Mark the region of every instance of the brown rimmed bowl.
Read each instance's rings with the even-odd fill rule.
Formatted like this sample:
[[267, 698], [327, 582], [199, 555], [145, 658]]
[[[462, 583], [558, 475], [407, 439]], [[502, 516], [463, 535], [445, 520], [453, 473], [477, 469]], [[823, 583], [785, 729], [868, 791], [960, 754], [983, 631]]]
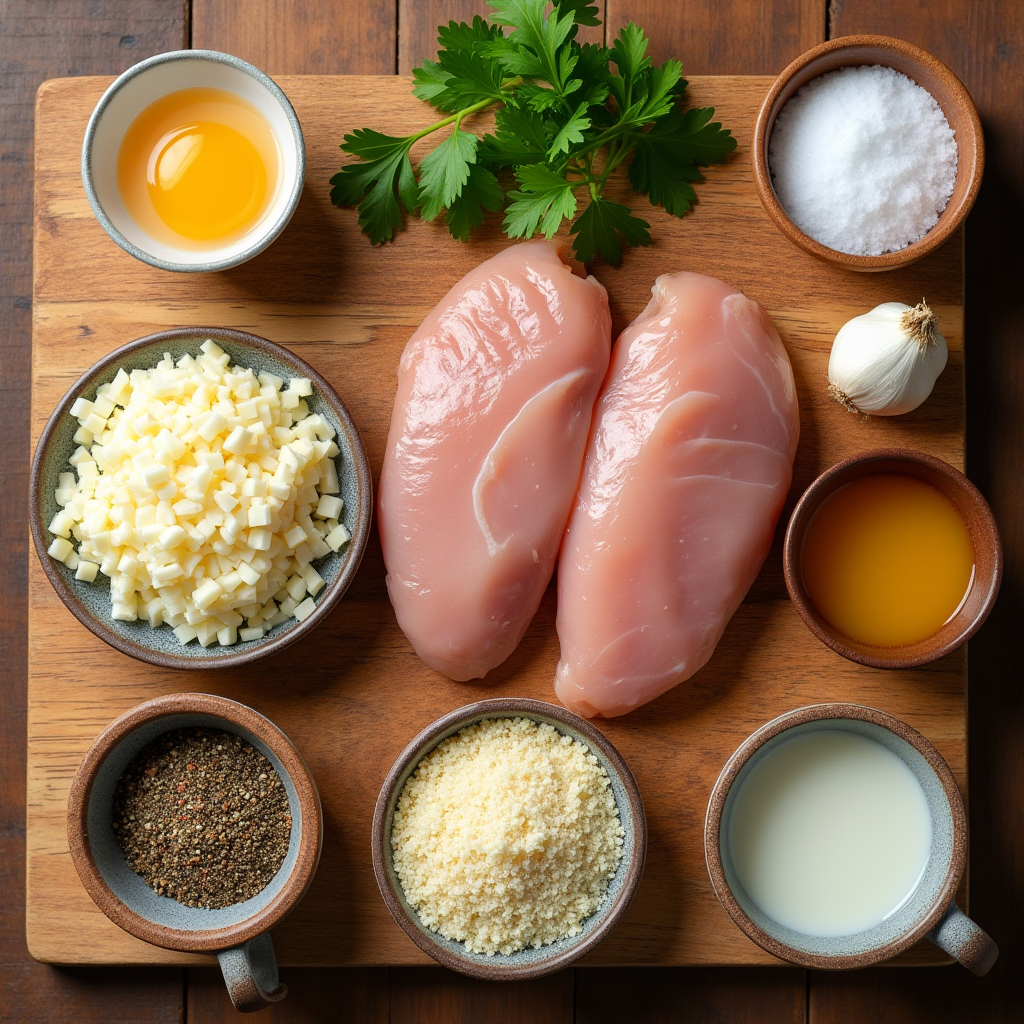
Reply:
[[[248, 706], [217, 696], [199, 693], [177, 693], [146, 701], [115, 720], [91, 745], [73, 779], [68, 802], [67, 825], [71, 857], [85, 889], [102, 912], [121, 928], [142, 940], [175, 951], [217, 954], [233, 1002], [241, 1010], [252, 1010], [284, 997], [287, 988], [279, 984], [270, 932], [299, 902], [314, 876], [320, 856], [323, 826], [320, 798], [310, 770], [290, 740], [273, 723]], [[114, 794], [119, 776], [144, 746], [167, 731], [198, 726], [239, 734], [270, 761], [286, 789], [293, 824], [289, 848], [281, 868], [263, 891], [247, 901], [217, 910], [187, 907], [170, 898], [159, 895], [128, 867], [111, 826]]]
[[[159, 666], [180, 669], [199, 669], [247, 664], [283, 649], [315, 629], [349, 588], [359, 566], [369, 537], [373, 506], [371, 473], [359, 432], [346, 407], [329, 383], [306, 362], [283, 347], [255, 335], [223, 328], [187, 327], [153, 334], [129, 343], [108, 354], [78, 379], [54, 410], [40, 436], [32, 464], [29, 496], [31, 533], [42, 568], [63, 603], [86, 628], [124, 654]], [[315, 610], [301, 623], [293, 618], [275, 627], [262, 638], [225, 647], [216, 644], [204, 649], [194, 640], [183, 647], [169, 627], [152, 628], [146, 621], [122, 622], [111, 619], [109, 588], [102, 573], [92, 584], [75, 579], [75, 573], [46, 554], [52, 538], [46, 529], [59, 508], [54, 497], [60, 472], [69, 471], [68, 459], [78, 446], [73, 438], [79, 423], [68, 413], [77, 396], [94, 397], [98, 386], [113, 379], [119, 369], [151, 368], [168, 351], [175, 360], [188, 351], [193, 354], [208, 337], [230, 355], [233, 364], [282, 377], [309, 377], [314, 394], [306, 400], [312, 412], [321, 414], [336, 429], [338, 475], [344, 504], [342, 519], [352, 537], [343, 549], [313, 563], [327, 584], [317, 596]]]
[[[378, 887], [393, 917], [415, 944], [439, 964], [461, 973], [488, 980], [522, 980], [550, 974], [571, 964], [599, 944], [613, 929], [630, 904], [642, 877], [646, 851], [647, 834], [643, 805], [635, 779], [619, 752], [596, 726], [559, 706], [526, 698], [500, 698], [473, 703], [444, 715], [411, 740], [389, 771], [376, 801], [372, 829], [372, 859]], [[599, 909], [583, 922], [581, 933], [536, 949], [525, 949], [513, 954], [484, 955], [468, 952], [462, 943], [450, 940], [422, 924], [415, 909], [409, 904], [394, 869], [391, 845], [391, 824], [397, 803], [407, 780], [427, 754], [441, 742], [465, 727], [485, 719], [518, 718], [549, 724], [559, 732], [582, 742], [596, 757], [607, 772], [625, 834], [622, 859]]]
[[[976, 200], [984, 168], [984, 141], [979, 117], [968, 91], [949, 68], [930, 53], [901, 39], [878, 35], [851, 35], [830, 40], [810, 49], [791, 63], [776, 79], [761, 106], [755, 123], [752, 157], [755, 184], [761, 203], [777, 227], [794, 245], [837, 268], [875, 273], [910, 265], [940, 247], [960, 225]], [[935, 225], [923, 238], [900, 250], [869, 256], [844, 253], [826, 246], [804, 233], [789, 217], [774, 190], [769, 165], [768, 151], [775, 120], [789, 99], [807, 82], [840, 67], [881, 64], [905, 75], [932, 94], [954, 132], [958, 149], [958, 169], [953, 193]]]
[[[985, 498], [964, 475], [944, 461], [925, 453], [907, 449], [880, 449], [856, 455], [831, 467], [813, 482], [798, 500], [786, 530], [783, 552], [784, 573], [788, 592], [801, 618], [816, 637], [843, 657], [868, 666], [889, 669], [911, 668], [932, 662], [954, 651], [976, 633], [986, 619], [998, 595], [1002, 573], [1002, 549], [996, 522]], [[844, 635], [819, 614], [803, 586], [802, 553], [807, 527], [820, 505], [840, 488], [858, 477], [880, 473], [895, 473], [914, 476], [934, 486], [954, 504], [970, 532], [974, 548], [975, 565], [968, 594], [955, 614], [932, 637], [900, 647], [883, 647], [866, 644]]]
[[[777, 717], [750, 735], [727, 761], [713, 788], [706, 813], [704, 837], [706, 864], [715, 892], [731, 919], [751, 940], [776, 957], [807, 968], [831, 970], [862, 968], [894, 956], [926, 937], [978, 975], [986, 974], [999, 954], [992, 939], [957, 907], [954, 896], [966, 863], [968, 840], [965, 808], [950, 768], [932, 744], [907, 723], [875, 709], [852, 704], [830, 703], [799, 708]], [[874, 928], [852, 935], [823, 937], [799, 933], [769, 918], [745, 891], [731, 858], [729, 846], [730, 817], [739, 788], [764, 757], [792, 738], [818, 731], [841, 731], [861, 735], [888, 748], [906, 764], [922, 787], [931, 815], [932, 837], [929, 861], [913, 893], [896, 911]]]

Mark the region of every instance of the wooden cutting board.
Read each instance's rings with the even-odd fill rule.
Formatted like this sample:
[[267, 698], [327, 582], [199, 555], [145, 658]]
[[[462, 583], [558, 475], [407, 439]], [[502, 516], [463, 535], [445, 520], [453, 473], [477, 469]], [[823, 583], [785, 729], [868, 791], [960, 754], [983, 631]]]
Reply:
[[[650, 835], [646, 872], [635, 901], [617, 929], [584, 964], [778, 964], [734, 927], [714, 896], [702, 857], [702, 826], [709, 791], [726, 758], [751, 731], [781, 712], [810, 703], [839, 700], [873, 705], [910, 722], [938, 746], [966, 794], [967, 655], [963, 650], [922, 670], [886, 672], [849, 663], [812, 638], [787, 599], [781, 571], [781, 531], [795, 498], [820, 471], [853, 452], [890, 445], [920, 448], [962, 468], [964, 447], [962, 236], [910, 269], [875, 275], [836, 271], [795, 249], [774, 228], [755, 197], [748, 152], [754, 118], [770, 78], [706, 77], [690, 83], [691, 103], [712, 106], [738, 137], [739, 149], [729, 165], [710, 169], [694, 213], [679, 221], [637, 199], [656, 244], [626, 253], [621, 268], [591, 267], [608, 289], [617, 333], [642, 310], [657, 275], [689, 269], [725, 278], [768, 308], [791, 355], [799, 391], [803, 429], [792, 491], [772, 554], [709, 663], [695, 678], [627, 717], [598, 723], [631, 765], [643, 794]], [[552, 587], [517, 652], [482, 683], [455, 684], [423, 666], [398, 628], [386, 595], [382, 557], [375, 533], [353, 588], [315, 635], [251, 669], [178, 672], [142, 665], [105, 646], [67, 613], [30, 554], [28, 722], [27, 931], [33, 956], [58, 963], [195, 963], [207, 959], [158, 949], [122, 932], [91, 903], [72, 866], [64, 828], [69, 782], [90, 742], [112, 719], [147, 698], [184, 689], [213, 692], [250, 704], [282, 727], [307, 759], [322, 794], [325, 824], [323, 855], [311, 892], [274, 934], [280, 962], [291, 965], [414, 964], [426, 960], [390, 917], [373, 880], [369, 844], [372, 808], [386, 772], [409, 738], [445, 711], [489, 696], [522, 695], [553, 701], [552, 676], [557, 657]], [[292, 348], [332, 381], [362, 431], [376, 479], [382, 462], [401, 350], [419, 321], [466, 271], [508, 244], [495, 221], [467, 246], [452, 241], [442, 225], [413, 221], [391, 246], [372, 248], [358, 230], [355, 211], [330, 206], [328, 180], [341, 164], [341, 135], [363, 125], [402, 135], [427, 122], [429, 110], [411, 96], [407, 78], [282, 77], [279, 81], [297, 109], [307, 144], [307, 183], [294, 221], [271, 249], [241, 268], [213, 275], [174, 275], [138, 263], [107, 238], [89, 209], [79, 175], [80, 146], [88, 116], [110, 78], [78, 78], [45, 82], [37, 102], [32, 415], [33, 445], [50, 411], [80, 373], [115, 347], [150, 332], [185, 325], [223, 326], [251, 331]], [[830, 343], [843, 322], [885, 300], [917, 301], [924, 295], [938, 314], [951, 356], [931, 398], [916, 412], [896, 419], [861, 421], [826, 397], [825, 378]], [[926, 943], [904, 955], [904, 962], [943, 963], [943, 956]]]

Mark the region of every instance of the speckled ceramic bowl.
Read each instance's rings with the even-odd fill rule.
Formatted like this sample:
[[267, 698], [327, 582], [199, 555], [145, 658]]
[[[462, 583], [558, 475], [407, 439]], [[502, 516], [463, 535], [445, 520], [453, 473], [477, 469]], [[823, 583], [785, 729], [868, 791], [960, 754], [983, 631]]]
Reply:
[[[86, 372], [58, 404], [42, 432], [33, 460], [30, 485], [30, 527], [39, 560], [58, 596], [81, 623], [106, 642], [126, 654], [152, 664], [174, 668], [223, 667], [251, 662], [288, 646], [315, 628], [346, 592], [360, 564], [369, 535], [372, 515], [372, 480], [357, 427], [335, 391], [312, 367], [283, 347], [250, 334], [218, 328], [189, 327], [147, 336], [117, 349]], [[68, 413], [77, 396], [94, 397], [97, 386], [113, 379], [119, 369], [150, 368], [168, 351], [175, 359], [187, 352], [194, 353], [206, 338], [211, 338], [239, 365], [285, 377], [302, 376], [311, 379], [314, 394], [306, 400], [312, 412], [321, 414], [336, 430], [338, 476], [344, 505], [342, 521], [353, 537], [346, 547], [313, 563], [327, 585], [316, 597], [316, 609], [302, 622], [291, 619], [275, 627], [262, 638], [225, 647], [215, 644], [205, 650], [195, 641], [183, 647], [169, 627], [152, 628], [146, 621], [126, 622], [112, 620], [108, 580], [101, 574], [93, 584], [75, 580], [75, 573], [46, 554], [52, 538], [46, 529], [59, 507], [54, 499], [60, 473], [71, 470], [67, 460], [77, 446], [72, 438], [79, 425]]]
[[[100, 225], [119, 246], [140, 260], [161, 269], [182, 272], [216, 271], [239, 265], [266, 249], [284, 230], [298, 205], [305, 174], [305, 146], [299, 121], [285, 94], [268, 76], [247, 62], [228, 54], [205, 50], [183, 50], [154, 55], [126, 70], [104, 93], [90, 118], [83, 143], [81, 166], [84, 190]], [[207, 249], [178, 248], [151, 236], [128, 214], [118, 190], [116, 164], [124, 135], [137, 116], [152, 103], [173, 91], [203, 86], [234, 93], [263, 115], [276, 141], [279, 157], [278, 188], [263, 216], [242, 238]]]
[[[737, 925], [757, 944], [777, 957], [811, 969], [845, 969], [863, 967], [891, 958], [926, 936], [978, 975], [988, 972], [999, 953], [991, 938], [957, 907], [954, 898], [967, 858], [967, 819], [962, 799], [948, 765], [930, 742], [904, 722], [875, 709], [849, 704], [823, 704], [796, 709], [773, 720], [747, 738], [725, 765], [713, 789], [705, 821], [705, 856], [712, 883], [721, 903]], [[730, 817], [738, 788], [769, 752], [796, 736], [824, 730], [854, 732], [884, 745], [908, 765], [924, 791], [932, 822], [931, 854], [921, 880], [907, 902], [881, 924], [852, 936], [822, 937], [799, 933], [769, 918], [745, 891], [731, 858], [728, 841]]]
[[[95, 741], [83, 759], [71, 784], [67, 821], [70, 852], [81, 881], [94, 902], [115, 924], [142, 940], [173, 950], [217, 954], [233, 1002], [242, 1011], [254, 1010], [284, 997], [287, 989], [278, 982], [276, 961], [269, 930], [282, 920], [301, 899], [317, 871], [322, 839], [322, 811], [316, 785], [306, 764], [291, 742], [272, 722], [245, 705], [209, 694], [180, 693], [149, 700], [116, 719]], [[187, 907], [170, 898], [159, 895], [128, 867], [111, 825], [114, 794], [119, 776], [144, 746], [166, 731], [197, 726], [219, 729], [241, 736], [269, 759], [286, 789], [293, 824], [288, 851], [279, 871], [264, 890], [247, 901], [217, 910]]]
[[[393, 917], [417, 946], [442, 965], [465, 974], [489, 980], [521, 980], [553, 973], [583, 956], [611, 932], [630, 904], [642, 876], [646, 850], [646, 822], [637, 784], [621, 755], [597, 727], [559, 706], [525, 698], [506, 698], [482, 701], [458, 709], [438, 719], [409, 743], [387, 775], [376, 803], [372, 831], [372, 858], [378, 886]], [[514, 954], [490, 956], [468, 952], [463, 944], [447, 939], [423, 925], [413, 907], [409, 904], [393, 866], [391, 843], [391, 824], [397, 802], [407, 780], [425, 756], [442, 741], [467, 726], [485, 719], [522, 717], [552, 725], [559, 732], [582, 742], [597, 758], [608, 774], [625, 834], [622, 859], [599, 909], [583, 922], [581, 934], [535, 949], [526, 949]]]

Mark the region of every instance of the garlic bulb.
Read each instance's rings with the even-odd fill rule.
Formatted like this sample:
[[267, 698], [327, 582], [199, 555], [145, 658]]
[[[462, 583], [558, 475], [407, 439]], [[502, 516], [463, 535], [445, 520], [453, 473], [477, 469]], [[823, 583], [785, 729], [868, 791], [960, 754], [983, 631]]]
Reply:
[[899, 415], [917, 408], [930, 394], [947, 361], [947, 344], [936, 328], [937, 318], [923, 300], [913, 308], [898, 302], [883, 303], [867, 313], [849, 320], [839, 331], [832, 346], [828, 369], [829, 393], [851, 412], [886, 416]]

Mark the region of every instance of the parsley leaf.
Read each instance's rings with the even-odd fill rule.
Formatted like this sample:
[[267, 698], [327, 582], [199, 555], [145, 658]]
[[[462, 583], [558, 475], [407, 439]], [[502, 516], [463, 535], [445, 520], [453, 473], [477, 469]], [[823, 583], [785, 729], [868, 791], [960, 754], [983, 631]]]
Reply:
[[478, 140], [475, 135], [462, 131], [457, 125], [450, 137], [440, 144], [421, 161], [420, 168], [421, 182], [419, 200], [422, 205], [421, 219], [429, 221], [434, 219], [443, 207], [451, 207], [454, 201], [461, 193], [469, 177], [470, 165], [475, 162]]
[[361, 158], [365, 162], [348, 164], [332, 178], [331, 201], [337, 205], [359, 205], [359, 227], [369, 235], [372, 244], [378, 244], [391, 239], [395, 230], [401, 228], [402, 220], [398, 197], [407, 211], [413, 214], [419, 205], [416, 182], [409, 157], [413, 137], [396, 138], [368, 129], [360, 129], [344, 137], [343, 150]]
[[435, 61], [425, 60], [421, 65], [413, 69], [413, 94], [418, 98], [431, 103], [439, 109], [445, 109], [444, 105], [447, 101], [446, 90], [447, 82], [450, 76]]
[[546, 238], [552, 237], [558, 230], [564, 218], [572, 217], [578, 207], [573, 191], [574, 185], [542, 164], [519, 167], [514, 174], [521, 190], [508, 193], [513, 201], [509, 207], [503, 226], [510, 238], [531, 238], [539, 227]]
[[477, 14], [471, 24], [451, 22], [438, 28], [438, 42], [441, 48], [436, 62], [428, 60], [413, 70], [414, 85], [413, 94], [429, 102], [440, 110], [452, 112], [486, 97], [500, 100], [501, 68], [485, 55], [489, 47], [501, 39], [503, 30], [498, 26], [491, 26]]
[[598, 27], [601, 23], [598, 17], [599, 9], [597, 5], [591, 5], [590, 0], [554, 0], [554, 5], [560, 12], [572, 14], [576, 24]]
[[506, 68], [513, 74], [532, 77], [546, 81], [560, 93], [564, 82], [560, 71], [558, 50], [574, 29], [574, 9], [564, 12], [558, 5], [545, 18], [546, 0], [489, 0], [490, 5], [496, 12], [494, 19], [498, 24], [514, 28], [508, 39], [514, 45], [505, 52], [503, 59]]
[[583, 115], [589, 105], [584, 101], [576, 109], [569, 119], [559, 130], [547, 152], [548, 159], [553, 159], [561, 152], [568, 152], [571, 144], [583, 143], [584, 139], [582, 132], [591, 127], [591, 120]]
[[[616, 64], [621, 80], [628, 83], [637, 79], [651, 64], [651, 59], [646, 55], [648, 41], [642, 30], [635, 23], [631, 22], [621, 29], [610, 52], [610, 60]], [[619, 106], [628, 107], [630, 103], [624, 97]]]
[[681, 111], [677, 109], [654, 123], [648, 131], [637, 138], [635, 152], [628, 172], [631, 184], [635, 191], [648, 194], [652, 205], [662, 205], [668, 213], [681, 217], [689, 210], [696, 197], [691, 183], [704, 180], [698, 167], [724, 162], [737, 145], [729, 130], [710, 120], [714, 113], [713, 107]]
[[574, 250], [577, 259], [584, 263], [590, 262], [597, 254], [612, 266], [620, 265], [622, 252], [620, 238], [633, 247], [650, 245], [649, 223], [632, 215], [628, 207], [598, 197], [592, 197], [588, 206], [572, 225], [571, 233], [575, 235]]
[[482, 223], [485, 218], [485, 209], [494, 212], [500, 210], [504, 202], [504, 193], [495, 175], [490, 171], [478, 164], [471, 164], [467, 181], [460, 195], [452, 202], [445, 219], [452, 237], [460, 241], [467, 241], [472, 229]]
[[533, 109], [508, 106], [498, 110], [495, 115], [495, 135], [484, 135], [478, 150], [478, 162], [494, 169], [541, 162], [545, 160], [550, 141], [547, 131], [547, 121]]

